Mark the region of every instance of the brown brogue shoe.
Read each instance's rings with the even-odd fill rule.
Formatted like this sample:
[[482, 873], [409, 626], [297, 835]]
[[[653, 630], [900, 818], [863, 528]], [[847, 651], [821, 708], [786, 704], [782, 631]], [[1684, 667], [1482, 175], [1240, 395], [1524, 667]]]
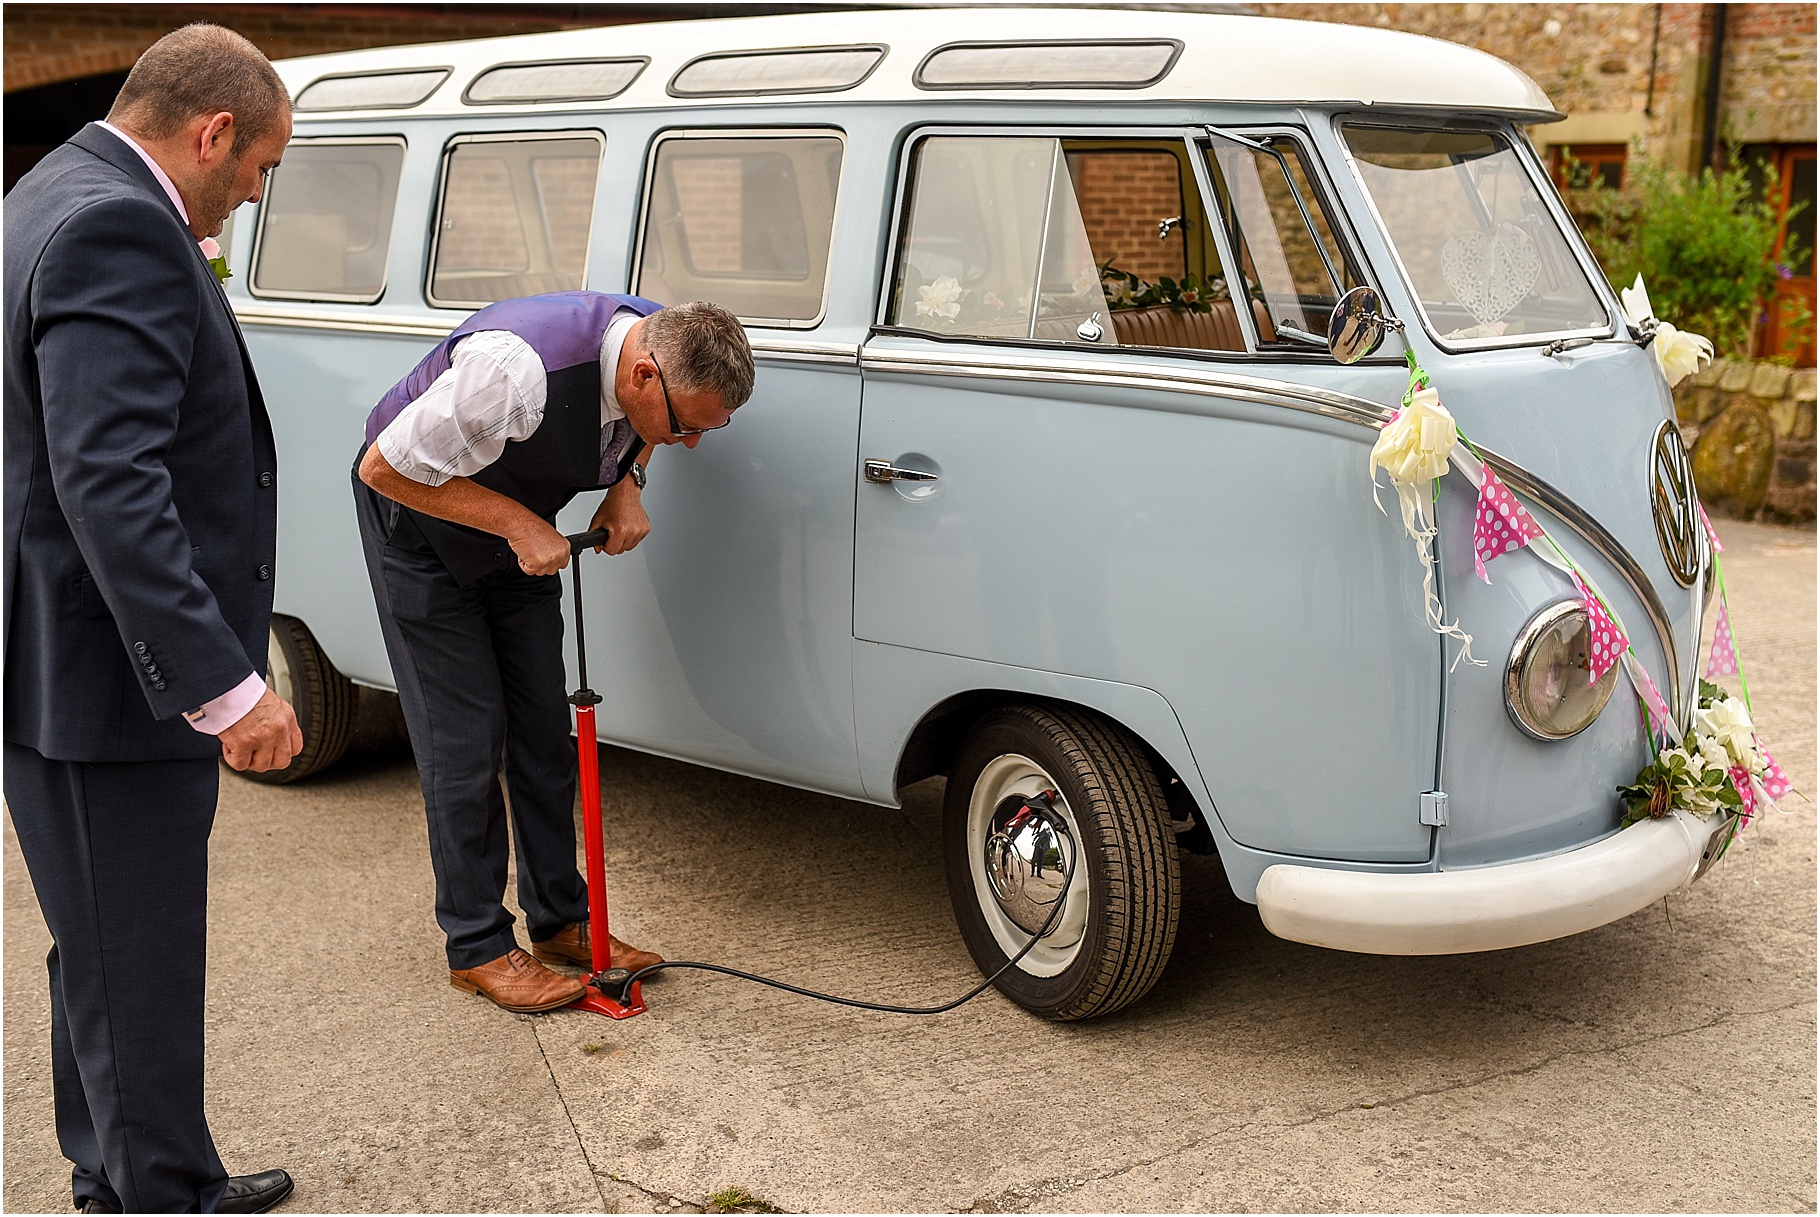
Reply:
[[[532, 951], [536, 958], [546, 963], [562, 963], [588, 968], [592, 968], [591, 943], [587, 922], [576, 922], [565, 927], [550, 939], [532, 943]], [[635, 972], [664, 961], [660, 955], [630, 946], [609, 933], [611, 966]]]
[[516, 946], [505, 955], [474, 968], [450, 971], [450, 984], [459, 990], [483, 995], [505, 1010], [517, 1013], [534, 1013], [561, 1007], [581, 997], [585, 991], [584, 982], [552, 971]]

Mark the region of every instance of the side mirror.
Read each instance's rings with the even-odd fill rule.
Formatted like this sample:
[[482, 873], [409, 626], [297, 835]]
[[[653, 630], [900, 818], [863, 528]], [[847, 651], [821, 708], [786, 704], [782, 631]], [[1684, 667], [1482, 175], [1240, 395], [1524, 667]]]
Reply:
[[1335, 360], [1344, 365], [1350, 365], [1372, 354], [1381, 346], [1388, 331], [1404, 329], [1402, 323], [1383, 314], [1381, 299], [1372, 287], [1360, 286], [1349, 290], [1334, 307], [1328, 325], [1327, 340], [1330, 352]]

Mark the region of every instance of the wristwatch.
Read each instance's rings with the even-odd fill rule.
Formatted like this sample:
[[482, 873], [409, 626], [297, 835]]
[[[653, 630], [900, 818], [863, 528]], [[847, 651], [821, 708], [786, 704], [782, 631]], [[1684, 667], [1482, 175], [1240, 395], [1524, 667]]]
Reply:
[[629, 473], [634, 483], [641, 491], [647, 486], [647, 474], [643, 465], [635, 461], [629, 466]]

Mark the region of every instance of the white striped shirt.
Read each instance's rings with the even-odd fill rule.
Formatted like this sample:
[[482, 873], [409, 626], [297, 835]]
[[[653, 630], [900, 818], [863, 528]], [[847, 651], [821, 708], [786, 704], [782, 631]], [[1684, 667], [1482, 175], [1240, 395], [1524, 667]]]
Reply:
[[[482, 330], [469, 335], [456, 345], [449, 368], [382, 430], [375, 443], [387, 463], [404, 476], [427, 486], [438, 486], [455, 476], [471, 476], [498, 460], [506, 443], [528, 438], [542, 421], [548, 391], [543, 363], [530, 345], [509, 330]], [[617, 311], [603, 336], [601, 359], [601, 431], [625, 415], [614, 396], [613, 379], [625, 338], [640, 316], [627, 308]]]

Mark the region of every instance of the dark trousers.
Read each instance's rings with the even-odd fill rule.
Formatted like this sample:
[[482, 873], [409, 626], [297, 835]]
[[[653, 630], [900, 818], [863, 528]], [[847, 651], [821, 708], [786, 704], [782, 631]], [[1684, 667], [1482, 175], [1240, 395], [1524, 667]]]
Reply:
[[55, 1120], [61, 1152], [72, 1162], [75, 1205], [91, 1200], [123, 1212], [212, 1212], [227, 1178], [203, 1113], [207, 847], [219, 795], [216, 760], [84, 764], [47, 759], [27, 746], [5, 743], [5, 798], [53, 943], [48, 957]]
[[502, 762], [510, 793], [511, 836], [518, 860], [518, 895], [533, 943], [587, 917], [586, 887], [576, 867], [573, 817], [576, 753], [571, 739], [562, 655], [561, 581], [558, 576], [527, 576], [514, 564], [462, 588], [420, 537], [407, 519], [401, 530], [397, 508], [355, 478], [357, 514], [382, 629], [420, 774], [436, 885], [436, 917], [446, 936], [449, 967], [468, 969], [496, 958], [516, 946], [513, 917], [502, 905], [507, 873], [507, 805], [498, 780]]

